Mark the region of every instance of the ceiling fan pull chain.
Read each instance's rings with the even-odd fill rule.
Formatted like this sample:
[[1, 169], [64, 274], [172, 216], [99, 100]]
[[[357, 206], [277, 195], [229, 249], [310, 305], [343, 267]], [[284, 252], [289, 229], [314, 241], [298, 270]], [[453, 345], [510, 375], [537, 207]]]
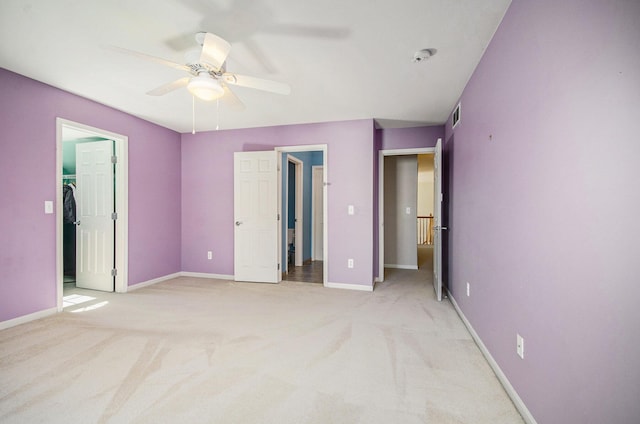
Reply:
[[219, 99], [216, 99], [216, 131], [219, 130]]

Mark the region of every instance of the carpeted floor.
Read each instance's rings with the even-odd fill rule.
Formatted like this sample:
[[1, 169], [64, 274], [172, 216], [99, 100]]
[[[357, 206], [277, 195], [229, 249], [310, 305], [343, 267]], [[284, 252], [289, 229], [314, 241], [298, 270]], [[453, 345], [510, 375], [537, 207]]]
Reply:
[[436, 303], [428, 273], [415, 271], [392, 271], [373, 293], [325, 288], [319, 285], [285, 281], [278, 285], [189, 278], [179, 278], [125, 294], [100, 293], [95, 300], [80, 303], [82, 294], [94, 296], [96, 292], [76, 290], [75, 300], [61, 314], [0, 331], [0, 423], [308, 423], [437, 423], [510, 424], [523, 422], [449, 302]]

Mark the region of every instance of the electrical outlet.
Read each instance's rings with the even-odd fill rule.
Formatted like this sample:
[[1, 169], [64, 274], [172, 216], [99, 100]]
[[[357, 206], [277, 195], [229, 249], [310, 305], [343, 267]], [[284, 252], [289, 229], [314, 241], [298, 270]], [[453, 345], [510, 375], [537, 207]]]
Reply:
[[523, 360], [524, 356], [524, 340], [522, 336], [518, 334], [517, 335], [517, 353]]
[[348, 259], [348, 268], [354, 268], [354, 260], [352, 259]]
[[212, 251], [208, 251], [207, 254], [208, 261], [209, 260], [213, 259], [212, 258]]
[[470, 284], [468, 281], [466, 284], [466, 294], [468, 298], [470, 295]]

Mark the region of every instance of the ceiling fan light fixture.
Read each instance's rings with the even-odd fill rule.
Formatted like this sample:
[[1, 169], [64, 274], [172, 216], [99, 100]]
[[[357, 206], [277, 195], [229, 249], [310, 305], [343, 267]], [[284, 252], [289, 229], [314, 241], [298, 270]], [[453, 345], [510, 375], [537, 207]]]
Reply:
[[199, 75], [191, 78], [186, 88], [195, 96], [204, 101], [211, 101], [220, 98], [224, 94], [224, 90], [217, 80], [208, 75]]

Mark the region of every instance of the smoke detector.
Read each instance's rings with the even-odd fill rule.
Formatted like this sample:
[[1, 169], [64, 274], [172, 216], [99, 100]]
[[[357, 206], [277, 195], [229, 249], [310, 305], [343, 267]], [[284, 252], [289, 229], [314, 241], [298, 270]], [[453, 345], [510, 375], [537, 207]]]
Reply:
[[437, 53], [437, 49], [433, 48], [428, 48], [426, 49], [422, 49], [416, 52], [413, 57], [413, 62], [415, 63], [419, 63], [425, 61]]

